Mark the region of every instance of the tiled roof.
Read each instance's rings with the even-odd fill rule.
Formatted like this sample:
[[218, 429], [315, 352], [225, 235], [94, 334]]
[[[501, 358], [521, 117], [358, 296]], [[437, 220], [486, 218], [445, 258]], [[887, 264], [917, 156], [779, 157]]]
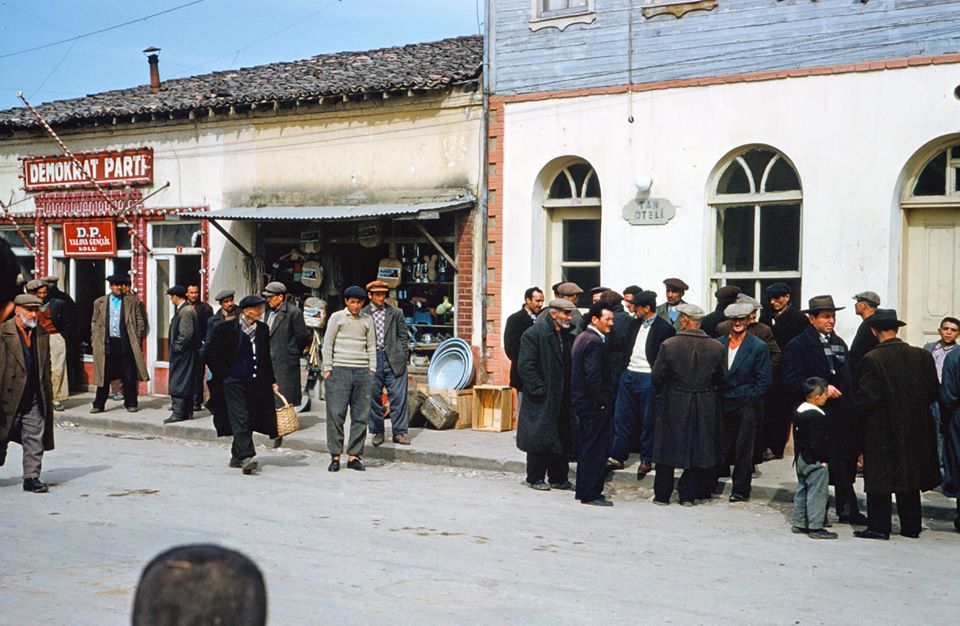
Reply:
[[[339, 98], [396, 92], [437, 90], [452, 86], [478, 83], [482, 68], [483, 39], [479, 36], [463, 36], [443, 40], [368, 51], [331, 53], [293, 62], [281, 62], [184, 78], [161, 80], [160, 93], [151, 93], [149, 84], [43, 104], [36, 107], [43, 117], [54, 126], [87, 121], [123, 118], [118, 121], [130, 121], [132, 116], [184, 117], [192, 111], [212, 109], [216, 110], [275, 102], [280, 106], [334, 96]], [[28, 109], [22, 107], [0, 111], [0, 129], [12, 130], [36, 127], [37, 122]], [[149, 76], [145, 63], [144, 76]]]

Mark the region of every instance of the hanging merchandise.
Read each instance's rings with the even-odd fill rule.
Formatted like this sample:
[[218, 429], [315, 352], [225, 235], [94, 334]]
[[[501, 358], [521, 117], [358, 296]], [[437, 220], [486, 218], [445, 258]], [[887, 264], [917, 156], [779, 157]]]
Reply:
[[401, 261], [396, 259], [385, 258], [380, 260], [378, 270], [378, 279], [386, 283], [391, 290], [398, 287], [401, 282], [401, 276], [403, 265]]

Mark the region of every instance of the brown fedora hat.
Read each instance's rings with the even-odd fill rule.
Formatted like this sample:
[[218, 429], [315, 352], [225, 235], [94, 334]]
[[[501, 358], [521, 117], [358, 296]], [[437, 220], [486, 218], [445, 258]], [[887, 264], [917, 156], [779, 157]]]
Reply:
[[810, 314], [815, 314], [820, 311], [828, 310], [837, 311], [842, 310], [846, 307], [839, 307], [835, 306], [832, 296], [828, 295], [813, 296], [809, 301], [808, 308], [800, 311], [801, 313]]

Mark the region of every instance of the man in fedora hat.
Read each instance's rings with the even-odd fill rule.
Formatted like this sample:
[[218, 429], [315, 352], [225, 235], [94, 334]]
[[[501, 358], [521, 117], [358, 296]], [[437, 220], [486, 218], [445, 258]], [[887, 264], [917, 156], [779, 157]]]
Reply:
[[682, 299], [689, 286], [682, 280], [678, 278], [669, 278], [662, 281], [665, 286], [666, 301], [658, 306], [656, 311], [657, 315], [663, 318], [674, 326], [675, 331], [681, 330], [679, 320], [680, 313], [677, 309], [677, 306], [686, 302]]
[[897, 337], [899, 328], [904, 325], [894, 309], [877, 309], [865, 320], [879, 344], [862, 358], [856, 398], [856, 409], [864, 431], [864, 489], [867, 495], [868, 529], [854, 532], [859, 538], [888, 539], [891, 531], [891, 494], [896, 494], [901, 536], [917, 538], [921, 531], [921, 512], [920, 493], [935, 488], [940, 482], [935, 426], [930, 416], [930, 405], [937, 399], [939, 386], [934, 359], [928, 351], [908, 345]]
[[410, 446], [408, 433], [407, 398], [408, 387], [406, 366], [409, 355], [409, 338], [403, 312], [397, 307], [385, 301], [390, 288], [384, 281], [376, 280], [365, 285], [370, 302], [361, 310], [372, 318], [376, 339], [377, 368], [371, 392], [371, 407], [368, 428], [373, 437], [372, 444], [376, 447], [384, 442], [385, 427], [382, 393], [385, 388], [387, 393], [393, 443]]
[[568, 459], [574, 451], [570, 406], [571, 351], [574, 338], [571, 330], [573, 313], [577, 307], [568, 300], [558, 298], [551, 301], [534, 325], [522, 335], [518, 367], [524, 390], [521, 402], [516, 446], [527, 454], [526, 481], [535, 490], [547, 491], [551, 489], [573, 490], [575, 486], [568, 480], [569, 472]]
[[91, 322], [91, 342], [93, 350], [94, 384], [97, 388], [90, 413], [101, 413], [104, 409], [111, 382], [121, 378], [124, 404], [128, 412], [136, 412], [138, 408], [137, 389], [138, 381], [149, 381], [142, 348], [148, 329], [147, 317], [140, 300], [129, 293], [130, 277], [120, 274], [114, 274], [107, 278], [111, 292], [94, 300]]
[[174, 285], [167, 290], [173, 310], [173, 316], [170, 322], [168, 343], [169, 365], [168, 390], [172, 401], [172, 411], [170, 416], [164, 420], [165, 424], [189, 420], [193, 418], [195, 388], [198, 383], [196, 371], [204, 369], [199, 361], [202, 338], [196, 311], [187, 298], [187, 289], [181, 285]]
[[853, 421], [852, 391], [853, 383], [849, 362], [847, 344], [834, 331], [837, 311], [845, 308], [835, 306], [832, 296], [823, 295], [810, 298], [808, 309], [801, 311], [807, 315], [810, 325], [785, 347], [783, 359], [783, 382], [790, 394], [793, 408], [804, 401], [803, 384], [809, 377], [820, 377], [828, 382], [828, 401], [823, 409], [831, 426], [830, 441], [830, 481], [835, 487], [835, 509], [841, 523], [865, 525], [868, 519], [860, 512], [854, 488], [858, 452]]
[[0, 467], [4, 464], [8, 442], [13, 441], [22, 445], [23, 491], [41, 493], [48, 491], [48, 486], [40, 480], [43, 452], [54, 449], [53, 397], [51, 374], [49, 337], [45, 329], [37, 323], [37, 315], [43, 301], [35, 295], [20, 294], [14, 298], [14, 316], [0, 326], [0, 383], [5, 392], [0, 403]]

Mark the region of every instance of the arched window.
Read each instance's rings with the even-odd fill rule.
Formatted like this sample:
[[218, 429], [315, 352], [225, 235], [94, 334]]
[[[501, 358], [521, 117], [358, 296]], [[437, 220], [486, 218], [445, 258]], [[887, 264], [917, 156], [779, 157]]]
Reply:
[[915, 197], [929, 197], [933, 196], [944, 197], [960, 198], [960, 145], [954, 145], [939, 151], [929, 159], [914, 180], [911, 195]]
[[780, 153], [770, 147], [754, 147], [734, 155], [721, 168], [710, 201], [716, 215], [715, 258], [711, 279], [715, 288], [725, 284], [737, 285], [747, 294], [762, 300], [763, 290], [772, 282], [785, 282], [791, 286], [795, 301], [799, 301], [801, 281], [800, 266], [802, 195], [799, 177], [791, 163]]
[[[568, 281], [576, 282], [586, 291], [600, 284], [601, 206], [600, 185], [595, 171], [587, 162], [574, 161], [562, 168], [553, 178], [542, 204], [548, 215], [547, 226], [548, 263], [547, 270], [547, 285]], [[578, 304], [581, 308], [589, 306], [589, 295], [585, 293]]]

